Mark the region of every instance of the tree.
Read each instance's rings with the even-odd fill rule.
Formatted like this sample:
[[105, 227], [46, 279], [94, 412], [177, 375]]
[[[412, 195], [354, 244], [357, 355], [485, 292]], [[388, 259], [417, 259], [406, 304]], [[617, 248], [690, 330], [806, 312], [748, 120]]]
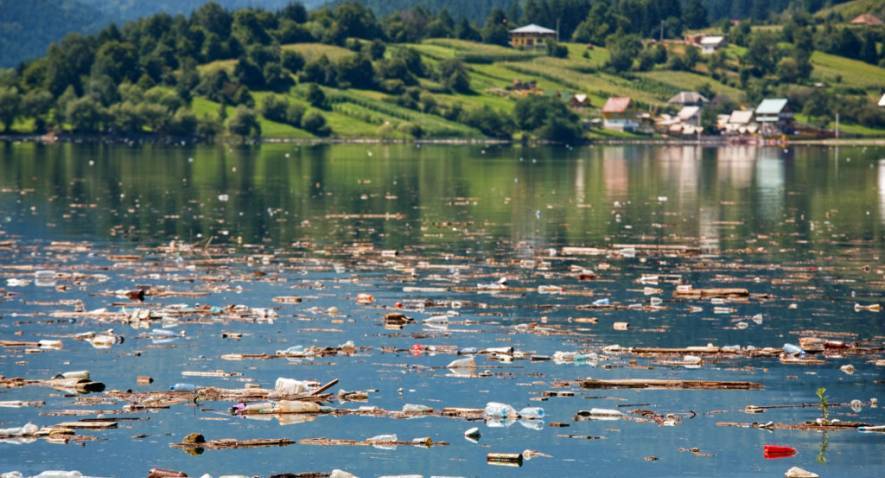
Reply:
[[627, 71], [632, 67], [634, 59], [638, 56], [642, 48], [642, 44], [640, 38], [636, 35], [616, 35], [609, 36], [606, 42], [608, 48], [610, 52], [609, 66], [616, 71], [622, 72]]
[[482, 41], [486, 43], [507, 46], [509, 43], [509, 32], [507, 26], [507, 19], [504, 13], [500, 8], [495, 8], [489, 15], [482, 30]]
[[368, 46], [368, 52], [370, 56], [373, 60], [378, 60], [383, 59], [386, 51], [386, 46], [384, 42], [380, 40], [376, 39], [371, 42]]
[[112, 41], [102, 45], [96, 53], [92, 69], [93, 74], [106, 75], [112, 79], [115, 83], [119, 83], [125, 79], [133, 81], [137, 78], [138, 69], [137, 54], [132, 44], [116, 41]]
[[522, 131], [534, 134], [542, 139], [556, 142], [573, 143], [579, 141], [582, 137], [582, 130], [578, 116], [566, 107], [563, 102], [553, 97], [539, 96], [529, 96], [518, 101], [514, 109], [514, 117], [516, 125]]
[[232, 16], [215, 1], [210, 1], [193, 12], [192, 17], [192, 21], [207, 31], [221, 38], [227, 38], [231, 33]]
[[191, 137], [196, 135], [199, 126], [199, 122], [196, 116], [189, 109], [181, 108], [177, 110], [168, 123], [167, 128], [167, 133], [174, 136]]
[[289, 73], [283, 69], [279, 63], [273, 62], [265, 65], [263, 72], [264, 81], [267, 88], [273, 91], [286, 91], [294, 85], [294, 81]]
[[253, 61], [245, 57], [241, 57], [238, 61], [234, 69], [234, 75], [241, 84], [253, 89], [261, 89], [265, 84], [265, 80], [263, 72]]
[[[22, 99], [21, 106], [21, 111], [25, 114], [35, 119], [35, 128], [37, 132], [42, 132], [45, 130], [46, 120], [45, 116], [51, 109], [53, 102], [52, 96], [47, 90], [37, 88], [29, 90]], [[1, 98], [3, 93], [0, 93]]]
[[307, 11], [303, 4], [296, 2], [292, 2], [279, 11], [279, 15], [282, 17], [297, 23], [303, 23], [307, 21], [308, 17]]
[[462, 17], [461, 21], [460, 21], [455, 29], [454, 34], [456, 38], [464, 40], [476, 41], [480, 41], [482, 39], [481, 35], [479, 31], [475, 29], [466, 17]]
[[331, 43], [343, 44], [346, 39], [351, 37], [369, 39], [381, 38], [383, 34], [382, 30], [376, 19], [374, 13], [363, 5], [355, 1], [348, 1], [338, 5], [334, 11], [334, 21], [329, 33]]
[[17, 88], [0, 86], [0, 119], [4, 126], [4, 131], [7, 132], [10, 130], [15, 119], [19, 115], [21, 108], [21, 98]]
[[326, 108], [326, 98], [325, 94], [322, 89], [315, 84], [309, 85], [306, 97], [308, 101], [312, 106], [323, 109]]
[[688, 70], [692, 70], [697, 64], [700, 60], [700, 53], [699, 49], [691, 45], [687, 45], [685, 49], [685, 64]]
[[361, 54], [342, 58], [337, 65], [337, 81], [341, 88], [346, 88], [350, 87], [359, 88], [371, 88], [375, 85], [374, 70], [370, 59], [365, 54]]
[[682, 8], [683, 22], [689, 29], [698, 29], [707, 26], [707, 12], [701, 0], [686, 0]]
[[440, 62], [438, 68], [438, 78], [445, 88], [451, 91], [464, 93], [470, 91], [470, 82], [468, 74], [461, 60], [456, 58], [445, 60]]
[[296, 127], [300, 126], [304, 112], [304, 108], [300, 104], [290, 103], [286, 97], [277, 95], [267, 95], [262, 102], [260, 112], [266, 118], [273, 121], [291, 125]]
[[237, 107], [232, 116], [227, 121], [227, 129], [230, 134], [237, 136], [243, 139], [250, 138], [257, 138], [261, 136], [261, 127], [256, 114], [252, 109], [242, 105]]
[[832, 117], [833, 113], [829, 103], [829, 99], [825, 91], [821, 89], [815, 88], [805, 101], [802, 112], [810, 118], [817, 120], [818, 124], [827, 125]]
[[312, 111], [306, 114], [305, 114], [302, 120], [302, 128], [318, 136], [328, 136], [331, 132], [330, 128], [327, 126], [325, 118], [322, 114]]
[[485, 105], [485, 106], [468, 111], [463, 114], [463, 121], [467, 124], [477, 129], [487, 136], [495, 138], [508, 139], [512, 136], [512, 122], [509, 117], [500, 113]]
[[293, 74], [297, 74], [304, 66], [305, 62], [304, 57], [297, 52], [293, 51], [283, 51], [281, 58], [281, 65], [288, 71]]
[[70, 102], [67, 106], [65, 115], [74, 132], [83, 133], [95, 133], [101, 131], [104, 123], [105, 113], [100, 103], [90, 96], [85, 96]]

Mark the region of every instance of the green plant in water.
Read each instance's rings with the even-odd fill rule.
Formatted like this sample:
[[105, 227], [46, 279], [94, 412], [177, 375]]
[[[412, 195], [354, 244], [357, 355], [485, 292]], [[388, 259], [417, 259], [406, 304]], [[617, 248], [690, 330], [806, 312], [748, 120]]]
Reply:
[[826, 395], [826, 388], [820, 386], [817, 390], [816, 394], [819, 400], [821, 412], [822, 417], [824, 421], [828, 421], [829, 415], [829, 406], [828, 399]]

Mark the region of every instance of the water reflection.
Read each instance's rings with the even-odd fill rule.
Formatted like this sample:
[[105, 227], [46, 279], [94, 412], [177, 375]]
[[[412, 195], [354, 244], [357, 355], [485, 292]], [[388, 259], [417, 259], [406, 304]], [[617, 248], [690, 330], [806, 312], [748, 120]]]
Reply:
[[[735, 243], [724, 238], [787, 231], [810, 246], [826, 247], [828, 228], [856, 229], [861, 237], [881, 242], [881, 226], [885, 220], [885, 166], [875, 148], [844, 150], [841, 167], [824, 148], [777, 149], [740, 146], [702, 149], [695, 146], [654, 147], [640, 146], [590, 147], [569, 152], [545, 148], [532, 149], [382, 145], [305, 146], [267, 145], [247, 150], [218, 147], [179, 148], [73, 145], [6, 144], [0, 151], [0, 198], [10, 232], [52, 229], [63, 234], [153, 241], [214, 239], [283, 244], [308, 238], [320, 242], [371, 240], [393, 246], [448, 241], [476, 246], [472, 233], [529, 242], [539, 247], [568, 243], [607, 243], [624, 236], [643, 235], [661, 240], [700, 236], [711, 252]], [[340, 214], [401, 214], [402, 224], [375, 220], [368, 234], [327, 218]]]

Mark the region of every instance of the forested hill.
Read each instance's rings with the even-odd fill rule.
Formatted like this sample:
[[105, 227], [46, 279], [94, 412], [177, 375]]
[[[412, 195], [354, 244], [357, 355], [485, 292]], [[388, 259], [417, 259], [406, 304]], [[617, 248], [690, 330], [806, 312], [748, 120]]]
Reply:
[[[650, 5], [659, 10], [672, 10], [676, 8], [692, 8], [692, 4], [701, 3], [711, 23], [726, 18], [763, 20], [783, 12], [792, 4], [801, 4], [801, 9], [813, 12], [837, 4], [844, 3], [845, 0], [649, 0], [597, 0], [593, 2], [585, 0], [555, 0], [551, 1], [539, 0], [359, 0], [381, 16], [416, 7], [421, 7], [435, 13], [446, 8], [454, 18], [485, 19], [493, 9], [498, 8], [508, 13], [508, 18], [519, 16], [525, 12], [545, 14], [552, 17], [557, 12], [567, 13], [591, 8], [593, 3], [613, 3], [620, 4], [620, 8], [626, 11], [643, 9], [643, 5]], [[330, 3], [341, 3], [347, 0], [335, 0]], [[560, 21], [564, 21], [569, 17], [563, 16]], [[556, 23], [553, 19], [551, 26]]]
[[[445, 9], [456, 19], [466, 18], [478, 25], [496, 8], [505, 11], [512, 24], [524, 20], [535, 20], [553, 27], [558, 23], [570, 25], [584, 18], [593, 4], [616, 3], [618, 9], [627, 12], [651, 9], [659, 11], [697, 10], [700, 4], [706, 20], [712, 23], [724, 18], [764, 20], [781, 13], [793, 3], [812, 13], [835, 4], [843, 4], [842, 0], [398, 0], [359, 0], [381, 18], [417, 6], [434, 13]], [[91, 33], [113, 22], [120, 23], [161, 12], [172, 14], [189, 14], [208, 0], [0, 0], [0, 67], [13, 66], [22, 61], [43, 55], [50, 43], [59, 40], [68, 33]], [[217, 0], [220, 5], [230, 10], [248, 7], [259, 7], [266, 10], [276, 10], [285, 6], [291, 0]], [[327, 4], [335, 5], [347, 0], [307, 0], [302, 2], [309, 10]]]
[[[209, 0], [0, 0], [0, 67], [13, 66], [23, 61], [43, 55], [51, 43], [59, 40], [68, 33], [92, 33], [111, 23], [120, 23], [162, 12], [173, 14], [188, 14]], [[247, 7], [257, 7], [273, 10], [284, 7], [291, 0], [216, 0], [219, 4], [231, 10]], [[322, 4], [325, 0], [302, 1], [309, 8]]]

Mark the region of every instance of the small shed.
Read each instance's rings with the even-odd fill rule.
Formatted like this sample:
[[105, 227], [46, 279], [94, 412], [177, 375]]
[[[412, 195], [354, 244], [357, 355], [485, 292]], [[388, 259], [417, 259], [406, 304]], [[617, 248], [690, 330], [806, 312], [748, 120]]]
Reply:
[[515, 48], [526, 48], [545, 47], [549, 41], [556, 40], [557, 36], [557, 31], [534, 24], [530, 24], [509, 31], [511, 46]]
[[699, 106], [705, 103], [709, 102], [709, 100], [698, 92], [690, 91], [682, 91], [668, 100], [668, 104], [687, 106]]
[[587, 94], [577, 93], [571, 96], [570, 102], [570, 106], [574, 108], [581, 108], [585, 107], [590, 106], [589, 98]]
[[726, 45], [725, 36], [703, 36], [700, 41], [701, 52], [704, 54], [712, 54], [720, 48]]
[[602, 109], [604, 121], [604, 128], [609, 129], [623, 131], [635, 131], [640, 126], [636, 116], [631, 98], [627, 97], [612, 97], [607, 100]]

